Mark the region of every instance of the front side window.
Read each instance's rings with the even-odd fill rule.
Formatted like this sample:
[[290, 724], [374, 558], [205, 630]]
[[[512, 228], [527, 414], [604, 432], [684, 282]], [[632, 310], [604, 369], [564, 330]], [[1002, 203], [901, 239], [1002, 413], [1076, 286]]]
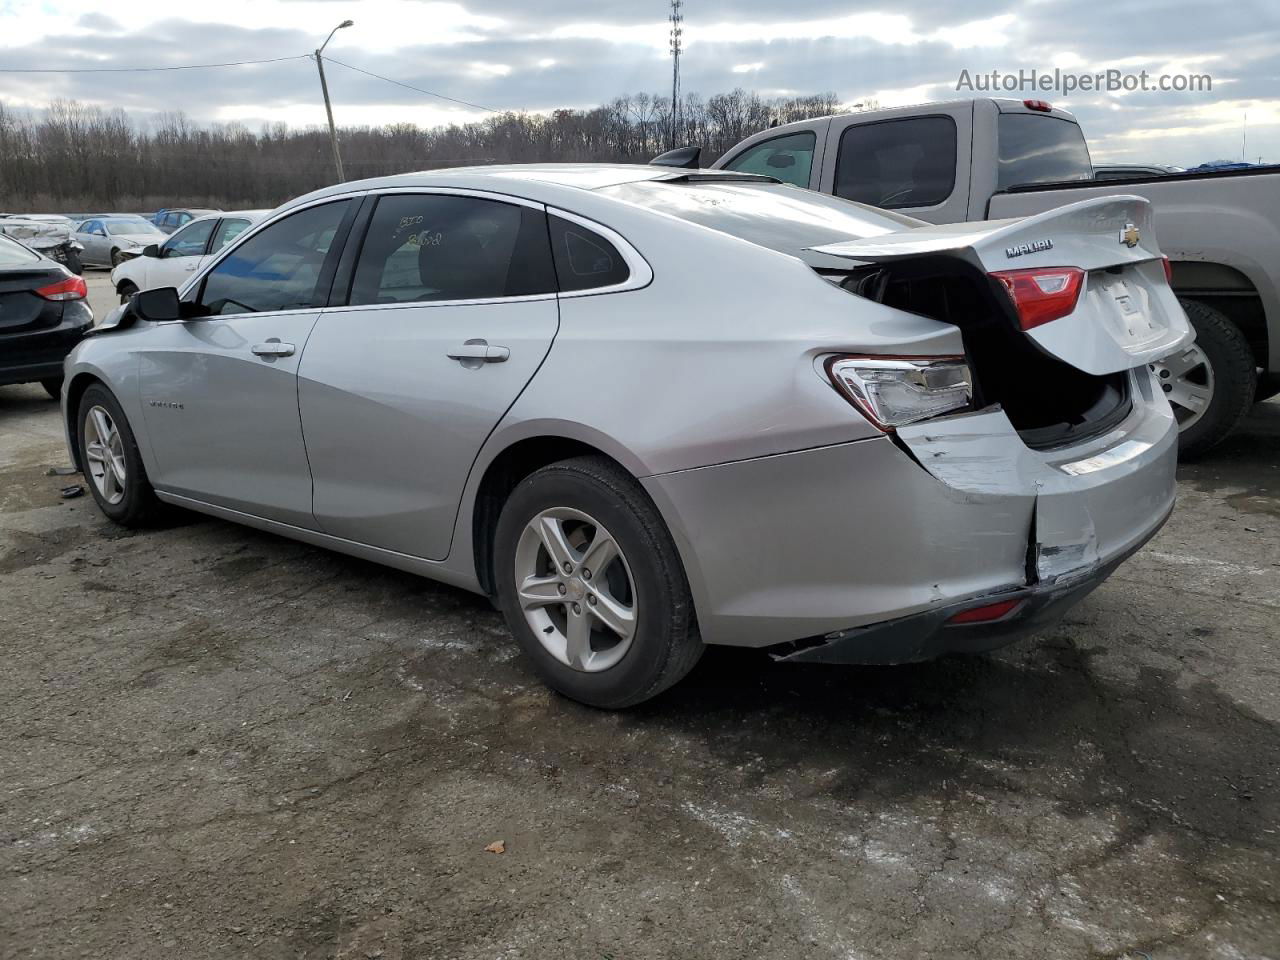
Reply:
[[724, 169], [769, 176], [800, 187], [808, 187], [816, 142], [816, 134], [810, 130], [771, 139], [748, 148], [726, 164]]
[[206, 277], [199, 301], [202, 314], [217, 315], [296, 309], [322, 305], [329, 291], [319, 289], [330, 247], [351, 201], [344, 200], [315, 206], [287, 216], [246, 241], [215, 266]]
[[162, 258], [176, 257], [199, 256], [204, 254], [208, 239], [216, 222], [212, 219], [193, 223], [184, 229], [173, 234], [162, 246]]
[[853, 125], [846, 129], [840, 139], [836, 165], [834, 193], [843, 198], [887, 209], [925, 207], [942, 203], [952, 194], [956, 178], [957, 134], [955, 122], [947, 116], [928, 116]]
[[210, 248], [210, 253], [215, 253], [226, 247], [233, 240], [245, 231], [250, 225], [250, 221], [246, 219], [231, 219], [221, 220], [214, 235], [213, 242]]
[[488, 299], [556, 292], [555, 281], [547, 238], [546, 215], [541, 210], [488, 199], [454, 195], [408, 194], [381, 197], [369, 224], [354, 274], [349, 304], [375, 304]]
[[98, 221], [89, 221], [80, 227], [81, 232], [93, 235], [103, 235], [103, 229], [101, 225]]
[[549, 219], [556, 274], [561, 292], [579, 291], [611, 286], [625, 282], [630, 274], [629, 267], [615, 246], [597, 233], [578, 224], [552, 215]]

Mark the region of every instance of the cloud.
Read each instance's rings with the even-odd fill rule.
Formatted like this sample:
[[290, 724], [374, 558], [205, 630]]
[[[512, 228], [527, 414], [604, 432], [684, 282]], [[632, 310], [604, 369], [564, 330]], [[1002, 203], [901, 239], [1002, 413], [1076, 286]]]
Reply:
[[[58, 96], [126, 109], [139, 118], [180, 109], [197, 122], [281, 120], [302, 125], [323, 122], [314, 62], [303, 58], [339, 19], [351, 14], [357, 25], [336, 35], [325, 56], [425, 89], [502, 110], [592, 106], [635, 91], [669, 91], [670, 67], [663, 0], [450, 0], [222, 0], [215, 6], [177, 12], [170, 0], [132, 0], [129, 18], [120, 20], [63, 0], [10, 0], [0, 5], [0, 59], [7, 68], [110, 67], [230, 61], [297, 55], [299, 60], [234, 68], [150, 73], [3, 75], [0, 102], [35, 108]], [[1189, 164], [1238, 152], [1242, 113], [1250, 113], [1250, 152], [1280, 161], [1280, 8], [1271, 0], [1241, 0], [1213, 9], [1183, 0], [977, 0], [961, 4], [945, 0], [793, 0], [697, 0], [686, 6], [682, 89], [707, 94], [743, 86], [767, 96], [832, 91], [847, 104], [873, 97], [886, 104], [966, 96], [954, 88], [959, 73], [1062, 68], [1082, 73], [1108, 69], [1210, 73], [1214, 89], [1204, 92], [1078, 93], [1045, 97], [1076, 112], [1098, 154]], [[470, 119], [484, 114], [345, 69], [335, 62], [327, 69], [337, 122], [348, 125], [400, 121], [424, 124]], [[1045, 96], [1028, 90], [1008, 96]]]

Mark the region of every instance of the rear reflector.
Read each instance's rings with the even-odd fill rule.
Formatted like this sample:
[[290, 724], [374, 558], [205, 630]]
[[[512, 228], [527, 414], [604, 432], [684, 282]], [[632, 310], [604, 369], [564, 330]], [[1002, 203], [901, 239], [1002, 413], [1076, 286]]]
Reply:
[[1051, 112], [1053, 108], [1048, 102], [1042, 100], [1031, 99], [1022, 101], [1027, 109], [1039, 112]]
[[1021, 329], [1028, 330], [1070, 314], [1074, 311], [1083, 284], [1084, 270], [1074, 267], [1045, 267], [995, 272], [989, 275], [1004, 285], [1017, 312]]
[[63, 280], [32, 291], [37, 295], [45, 299], [55, 301], [64, 301], [85, 299], [87, 295], [87, 285], [83, 278], [79, 276], [72, 275]]
[[1171, 287], [1173, 280], [1173, 272], [1170, 259], [1166, 256], [1162, 256], [1162, 262], [1166, 281]]
[[986, 605], [972, 608], [953, 615], [947, 620], [947, 624], [965, 624], [989, 622], [1001, 619], [1013, 611], [1023, 603], [1022, 598], [1013, 598]]

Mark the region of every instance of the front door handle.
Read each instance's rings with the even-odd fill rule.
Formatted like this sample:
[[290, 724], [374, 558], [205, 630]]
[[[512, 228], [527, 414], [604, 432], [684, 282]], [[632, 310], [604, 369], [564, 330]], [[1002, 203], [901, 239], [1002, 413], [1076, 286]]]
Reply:
[[463, 362], [463, 366], [477, 366], [481, 363], [493, 363], [506, 361], [510, 355], [509, 347], [495, 345], [489, 345], [485, 339], [476, 338], [467, 340], [464, 344], [451, 350], [448, 354], [449, 358]]
[[291, 343], [284, 343], [274, 338], [262, 343], [254, 344], [251, 348], [252, 353], [260, 357], [268, 358], [285, 357], [293, 355], [295, 351], [295, 345]]

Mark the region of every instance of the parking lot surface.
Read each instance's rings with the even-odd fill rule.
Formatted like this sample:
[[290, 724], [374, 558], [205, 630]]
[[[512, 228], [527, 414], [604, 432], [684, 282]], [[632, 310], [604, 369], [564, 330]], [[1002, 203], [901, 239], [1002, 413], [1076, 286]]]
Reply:
[[[1054, 629], [994, 655], [879, 669], [785, 666], [748, 652], [712, 649], [686, 682], [644, 707], [616, 715], [585, 709], [551, 694], [534, 679], [487, 601], [425, 580], [211, 519], [187, 515], [160, 529], [130, 533], [106, 523], [87, 496], [62, 501], [58, 489], [81, 478], [45, 475], [66, 460], [57, 410], [38, 387], [0, 387], [0, 637], [6, 681], [0, 708], [0, 954], [5, 957], [504, 958], [828, 958], [1037, 957], [1263, 958], [1280, 954], [1280, 402], [1265, 403], [1213, 458], [1179, 469], [1180, 505], [1163, 533]], [[94, 276], [98, 313], [111, 298]]]

